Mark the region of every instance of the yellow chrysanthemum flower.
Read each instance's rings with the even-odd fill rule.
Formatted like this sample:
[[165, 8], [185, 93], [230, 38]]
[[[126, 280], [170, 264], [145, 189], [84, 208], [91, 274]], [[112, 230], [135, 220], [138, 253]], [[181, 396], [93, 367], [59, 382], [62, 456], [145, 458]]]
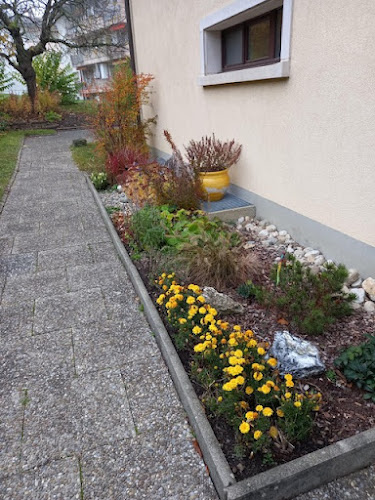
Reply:
[[237, 325], [234, 325], [233, 328], [234, 331], [236, 331], [240, 332], [241, 330], [241, 326]]
[[179, 322], [180, 324], [184, 324], [188, 321], [184, 318], [179, 318]]
[[224, 397], [220, 396], [217, 398], [217, 402], [220, 402], [218, 403], [222, 402], [223, 398]]
[[261, 437], [263, 433], [261, 432], [263, 431], [258, 430], [254, 432], [254, 438], [255, 440], [259, 440]]
[[269, 407], [265, 407], [262, 412], [264, 416], [269, 417], [271, 417], [273, 415], [274, 411]]
[[284, 417], [284, 413], [282, 409], [278, 408], [280, 409], [277, 409], [276, 414], [277, 412], [277, 416], [282, 417], [280, 418]]
[[243, 367], [239, 365], [234, 365], [236, 366], [231, 366], [226, 369], [226, 370], [230, 375], [234, 376], [238, 375], [243, 372]]
[[258, 381], [262, 380], [263, 376], [264, 375], [260, 372], [255, 372], [253, 375], [254, 380]]
[[278, 363], [277, 359], [273, 358], [269, 358], [267, 361], [267, 365], [268, 363], [272, 368], [276, 368], [276, 367]]
[[278, 436], [278, 430], [275, 426], [271, 426], [269, 430], [269, 435], [270, 435], [272, 439], [276, 439]]
[[258, 413], [253, 411], [248, 411], [250, 412], [247, 412], [245, 416], [246, 416], [246, 419], [250, 421], [254, 421], [258, 416]]
[[201, 295], [197, 297], [197, 300], [202, 304], [206, 302], [205, 298]]
[[290, 392], [286, 392], [285, 394], [285, 398], [288, 399], [289, 399], [293, 396], [292, 395]]
[[195, 298], [191, 296], [188, 296], [186, 300], [187, 304], [191, 305], [195, 303]]
[[245, 391], [247, 395], [251, 395], [254, 391], [254, 390], [251, 386], [247, 386], [245, 390]]
[[289, 381], [293, 379], [293, 376], [290, 374], [285, 374], [284, 376], [285, 380]]
[[286, 383], [286, 387], [290, 388], [294, 387], [294, 382], [290, 380], [287, 380]]
[[245, 434], [249, 432], [250, 430], [250, 426], [247, 422], [243, 421], [239, 427], [240, 432], [243, 434]]
[[263, 411], [263, 406], [261, 405], [257, 405], [255, 409], [256, 409], [257, 412], [259, 412]]
[[260, 347], [257, 349], [258, 354], [262, 356], [265, 355], [266, 352], [264, 348]]
[[266, 384], [265, 384], [259, 388], [258, 389], [259, 392], [261, 392], [266, 395], [267, 393], [268, 395], [271, 390], [271, 388]]
[[294, 401], [294, 406], [298, 408], [301, 407], [302, 403], [300, 401], [296, 401], [295, 403]]
[[206, 313], [206, 309], [203, 307], [199, 307], [198, 312], [203, 315]]
[[194, 351], [197, 352], [202, 352], [206, 349], [206, 345], [204, 343], [200, 343], [194, 346]]
[[192, 330], [192, 332], [196, 335], [201, 333], [202, 332], [202, 328], [198, 326], [194, 326]]

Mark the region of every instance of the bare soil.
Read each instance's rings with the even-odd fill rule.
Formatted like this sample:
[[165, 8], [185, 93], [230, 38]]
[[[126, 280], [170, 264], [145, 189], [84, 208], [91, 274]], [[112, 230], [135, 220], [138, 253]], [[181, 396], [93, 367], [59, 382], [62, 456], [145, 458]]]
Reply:
[[81, 113], [61, 112], [62, 120], [55, 122], [48, 122], [43, 119], [43, 117], [38, 116], [30, 117], [26, 119], [12, 120], [7, 127], [11, 130], [42, 129], [54, 129], [58, 130], [87, 128], [90, 124], [90, 117]]

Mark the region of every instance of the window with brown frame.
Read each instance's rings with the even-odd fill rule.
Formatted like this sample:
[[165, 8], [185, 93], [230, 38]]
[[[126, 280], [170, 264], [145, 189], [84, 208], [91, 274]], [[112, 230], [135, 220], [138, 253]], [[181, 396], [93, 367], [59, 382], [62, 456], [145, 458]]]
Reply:
[[222, 67], [223, 71], [240, 69], [248, 67], [265, 65], [274, 63], [280, 61], [281, 32], [282, 12], [282, 7], [259, 17], [250, 20], [227, 29], [222, 32]]

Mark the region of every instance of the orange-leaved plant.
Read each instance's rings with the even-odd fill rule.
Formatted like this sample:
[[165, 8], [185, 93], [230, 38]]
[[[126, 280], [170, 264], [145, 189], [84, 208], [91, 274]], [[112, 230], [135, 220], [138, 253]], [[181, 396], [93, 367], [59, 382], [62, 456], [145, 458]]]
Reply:
[[142, 105], [146, 104], [149, 100], [149, 84], [153, 80], [153, 76], [149, 74], [133, 74], [128, 62], [126, 62], [117, 66], [111, 83], [102, 94], [97, 113], [93, 120], [94, 128], [99, 146], [109, 154], [119, 151], [127, 147], [131, 147], [143, 153], [148, 153], [148, 148], [146, 142], [147, 137], [150, 133], [150, 127], [155, 121], [155, 117], [144, 121], [140, 117], [140, 110]]

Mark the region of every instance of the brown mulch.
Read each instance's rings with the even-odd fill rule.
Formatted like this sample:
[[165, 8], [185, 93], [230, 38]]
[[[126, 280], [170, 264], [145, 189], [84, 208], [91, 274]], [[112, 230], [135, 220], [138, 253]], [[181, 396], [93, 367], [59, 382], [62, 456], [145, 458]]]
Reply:
[[[324, 334], [312, 337], [293, 330], [275, 311], [267, 310], [255, 302], [241, 298], [234, 289], [221, 290], [245, 306], [245, 314], [225, 317], [232, 324], [239, 324], [245, 329], [251, 329], [257, 337], [272, 344], [275, 332], [285, 329], [317, 345], [321, 353], [321, 357], [328, 370], [335, 370], [336, 380], [332, 383], [324, 373], [317, 377], [300, 380], [301, 390], [311, 388], [317, 389], [323, 396], [322, 408], [317, 414], [313, 433], [308, 441], [296, 446], [294, 450], [286, 455], [280, 452], [274, 455], [275, 463], [265, 463], [258, 457], [239, 456], [233, 430], [221, 419], [208, 414], [207, 416], [220, 443], [237, 480], [243, 479], [279, 464], [284, 463], [373, 427], [375, 423], [375, 404], [363, 399], [364, 393], [354, 385], [347, 382], [341, 373], [334, 367], [334, 361], [344, 348], [366, 341], [365, 334], [375, 334], [375, 314], [371, 315], [362, 310], [353, 311], [351, 316], [344, 318], [327, 328]], [[246, 233], [246, 238], [256, 242], [252, 250], [262, 264], [264, 282], [267, 286], [267, 277], [275, 258], [281, 253], [273, 247], [264, 247], [254, 234]], [[151, 283], [149, 259], [134, 261], [151, 296], [156, 299], [159, 293]], [[190, 363], [189, 353], [180, 353], [180, 357], [186, 370], [189, 371]], [[192, 381], [198, 396], [202, 396], [202, 389]], [[166, 328], [170, 332], [170, 325], [164, 320]], [[160, 311], [162, 318], [164, 312]]]
[[47, 122], [41, 117], [31, 117], [27, 119], [13, 120], [8, 124], [8, 130], [44, 129], [54, 129], [58, 130], [67, 129], [73, 129], [86, 128], [90, 126], [90, 117], [81, 113], [61, 112], [62, 120], [55, 122]]

